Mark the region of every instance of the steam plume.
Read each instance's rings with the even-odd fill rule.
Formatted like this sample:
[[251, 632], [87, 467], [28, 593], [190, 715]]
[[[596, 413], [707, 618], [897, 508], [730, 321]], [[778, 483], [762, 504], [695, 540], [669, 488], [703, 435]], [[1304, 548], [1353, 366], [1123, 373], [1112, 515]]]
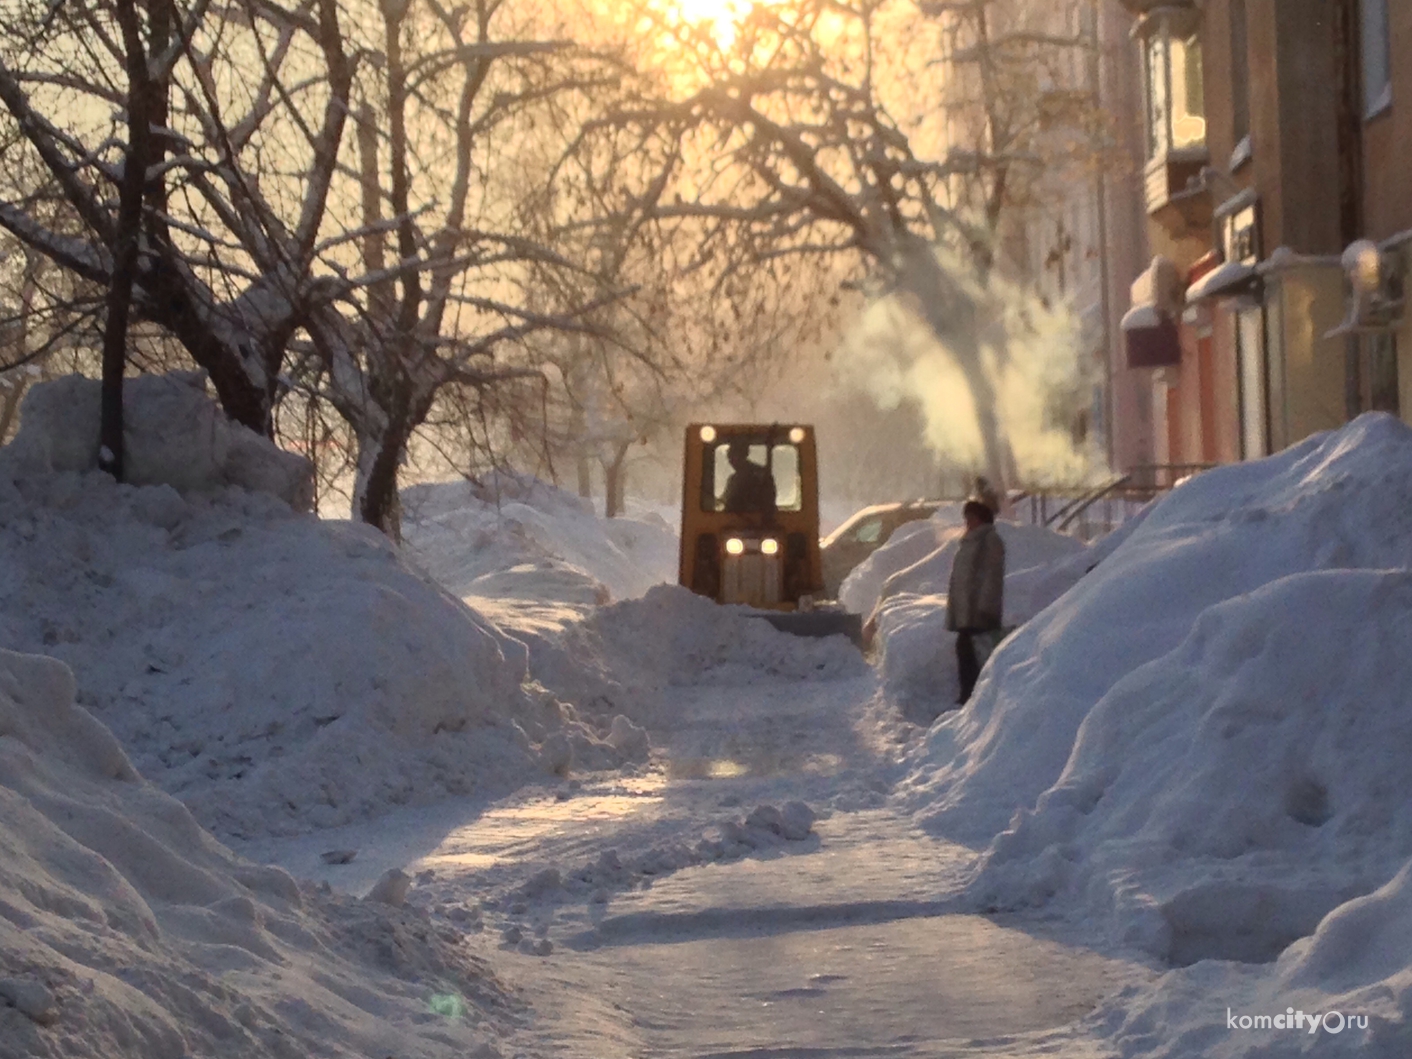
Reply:
[[[1090, 481], [1103, 471], [1102, 459], [1094, 445], [1076, 442], [1071, 425], [1091, 392], [1075, 314], [1065, 305], [1047, 307], [1036, 296], [1001, 278], [992, 277], [985, 287], [965, 278], [963, 268], [943, 266], [949, 303], [943, 326], [936, 326], [938, 315], [911, 293], [893, 293], [872, 302], [847, 335], [837, 362], [844, 381], [864, 388], [883, 409], [895, 408], [906, 397], [916, 398], [925, 412], [927, 442], [942, 460], [962, 469], [981, 470], [1010, 486], [1076, 485]], [[996, 451], [1014, 460], [1011, 466], [994, 467]], [[984, 436], [987, 424], [993, 424], [994, 438]], [[985, 384], [971, 385], [977, 372]]]

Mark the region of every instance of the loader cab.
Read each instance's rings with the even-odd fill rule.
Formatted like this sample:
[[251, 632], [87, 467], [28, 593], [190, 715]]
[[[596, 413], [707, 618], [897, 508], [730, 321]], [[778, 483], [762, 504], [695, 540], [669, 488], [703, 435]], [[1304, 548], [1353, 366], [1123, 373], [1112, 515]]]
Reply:
[[679, 583], [720, 603], [743, 604], [773, 610], [795, 610], [803, 597], [812, 598], [823, 588], [820, 560], [817, 461], [813, 428], [799, 425], [692, 424], [685, 435]]

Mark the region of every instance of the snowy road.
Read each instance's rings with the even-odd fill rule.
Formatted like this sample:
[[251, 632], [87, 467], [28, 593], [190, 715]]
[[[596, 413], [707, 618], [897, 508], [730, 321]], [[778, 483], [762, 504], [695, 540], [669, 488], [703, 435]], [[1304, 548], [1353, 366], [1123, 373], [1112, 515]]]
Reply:
[[[1145, 968], [1064, 943], [1042, 924], [964, 914], [953, 899], [973, 851], [929, 838], [889, 806], [890, 748], [863, 718], [876, 686], [872, 675], [837, 681], [762, 680], [668, 688], [655, 709], [653, 764], [638, 775], [531, 789], [496, 804], [453, 803], [354, 829], [247, 850], [352, 891], [365, 888], [390, 865], [421, 875], [412, 898], [439, 915], [470, 906], [484, 930], [473, 938], [522, 992], [533, 1014], [503, 1050], [506, 1055], [735, 1057], [1100, 1055], [1063, 1028], [1123, 985], [1148, 977]], [[804, 800], [821, 815], [807, 839], [731, 847], [729, 837], [753, 807]], [[317, 861], [318, 850], [345, 845], [361, 849], [354, 864], [330, 868]]]

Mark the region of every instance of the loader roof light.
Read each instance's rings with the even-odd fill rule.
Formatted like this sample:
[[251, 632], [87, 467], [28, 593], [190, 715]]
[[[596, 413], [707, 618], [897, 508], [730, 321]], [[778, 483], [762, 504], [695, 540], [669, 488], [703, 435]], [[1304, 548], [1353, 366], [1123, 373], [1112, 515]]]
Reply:
[[726, 540], [726, 550], [729, 555], [741, 555], [744, 551], [744, 543], [742, 539], [733, 537]]
[[774, 555], [778, 553], [779, 549], [779, 542], [773, 538], [764, 538], [760, 544], [760, 549], [763, 555]]
[[717, 435], [716, 429], [710, 425], [706, 425], [700, 428], [700, 438], [702, 442], [708, 444], [712, 442], [716, 439]]
[[788, 436], [790, 441], [795, 444], [799, 444], [803, 442], [805, 437], [805, 432], [804, 428], [796, 426], [791, 429]]

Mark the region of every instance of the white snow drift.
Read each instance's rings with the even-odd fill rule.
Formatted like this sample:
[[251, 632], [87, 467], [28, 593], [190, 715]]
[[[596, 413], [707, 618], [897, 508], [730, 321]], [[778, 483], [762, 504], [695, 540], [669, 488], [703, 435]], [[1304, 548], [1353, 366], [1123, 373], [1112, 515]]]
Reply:
[[[180, 490], [206, 490], [229, 484], [279, 497], [296, 510], [307, 511], [312, 505], [311, 468], [307, 460], [230, 421], [206, 395], [203, 372], [146, 375], [127, 381], [124, 388], [124, 481], [136, 485], [168, 485]], [[12, 473], [28, 476], [69, 472], [84, 473], [96, 470], [99, 441], [101, 387], [99, 381], [72, 374], [31, 388], [24, 399], [21, 431], [5, 449], [5, 464]]]
[[1395, 877], [1412, 853], [1412, 817], [1402, 781], [1412, 745], [1412, 669], [1405, 650], [1412, 636], [1412, 430], [1387, 416], [1368, 414], [1336, 433], [1317, 436], [1273, 458], [1208, 472], [1172, 492], [1074, 588], [1013, 635], [995, 656], [971, 706], [933, 727], [906, 795], [935, 830], [990, 842], [973, 892], [983, 903], [1022, 906], [1056, 901], [1093, 915], [1123, 939], [1179, 965], [1211, 957], [1263, 961], [1319, 928], [1298, 958], [1287, 952], [1279, 972], [1335, 993], [1354, 981], [1393, 988], [1400, 1019], [1409, 1015], [1408, 961], [1333, 957], [1347, 919], [1395, 935], [1408, 929], [1397, 893], [1327, 912]]
[[414, 910], [334, 898], [300, 886], [280, 869], [244, 863], [202, 831], [184, 807], [141, 779], [111, 734], [74, 701], [74, 677], [58, 660], [0, 651], [0, 1058], [155, 1059], [331, 1056], [496, 1056], [492, 1041], [508, 1029], [515, 1005], [482, 963], [460, 950], [461, 933]]
[[962, 532], [959, 504], [944, 504], [931, 518], [905, 523], [896, 529], [886, 543], [872, 553], [846, 576], [839, 590], [839, 600], [849, 612], [867, 616], [876, 608], [884, 584], [892, 575], [924, 559]]
[[867, 664], [852, 643], [842, 636], [814, 639], [782, 633], [744, 608], [717, 604], [678, 585], [658, 585], [642, 597], [597, 608], [577, 620], [516, 626], [515, 633], [527, 643], [533, 677], [560, 699], [573, 702], [581, 716], [603, 726], [620, 714], [639, 725], [672, 724], [671, 716], [658, 717], [656, 704], [663, 702], [663, 691], [673, 685], [704, 684], [732, 685], [770, 679], [834, 680], [866, 673]]
[[[187, 803], [205, 826], [232, 838], [344, 824], [401, 804], [514, 785], [561, 763], [563, 742], [603, 766], [623, 757], [575, 721], [569, 709], [526, 686], [525, 649], [400, 559], [391, 543], [368, 527], [301, 516], [275, 496], [229, 484], [224, 462], [206, 460], [203, 478], [179, 454], [199, 449], [214, 418], [196, 414], [168, 421], [161, 411], [174, 388], [197, 392], [160, 377], [130, 381], [132, 423], [161, 422], [164, 430], [136, 447], [138, 468], [177, 468], [176, 484], [118, 485], [104, 474], [75, 472], [56, 456], [74, 427], [61, 410], [85, 416], [83, 402], [56, 400], [50, 387], [36, 386], [27, 400], [20, 438], [0, 452], [0, 645], [60, 657], [76, 671], [82, 700], [110, 726], [144, 773]], [[243, 429], [218, 420], [235, 437]]]
[[522, 599], [590, 605], [639, 596], [656, 583], [676, 580], [677, 534], [656, 514], [603, 520], [595, 515], [591, 503], [529, 476], [498, 473], [481, 483], [467, 481], [413, 486], [403, 491], [404, 533], [411, 552], [438, 581], [459, 596]]
[[1273, 965], [1261, 966], [1210, 960], [1166, 973], [1151, 989], [1128, 991], [1104, 1003], [1086, 1023], [1095, 1035], [1104, 1038], [1123, 1059], [1284, 1059], [1340, 1053], [1375, 1059], [1403, 1059], [1412, 1053], [1412, 973], [1407, 964], [1412, 946], [1412, 864], [1373, 893], [1345, 902], [1325, 917], [1313, 934], [1290, 945]]

